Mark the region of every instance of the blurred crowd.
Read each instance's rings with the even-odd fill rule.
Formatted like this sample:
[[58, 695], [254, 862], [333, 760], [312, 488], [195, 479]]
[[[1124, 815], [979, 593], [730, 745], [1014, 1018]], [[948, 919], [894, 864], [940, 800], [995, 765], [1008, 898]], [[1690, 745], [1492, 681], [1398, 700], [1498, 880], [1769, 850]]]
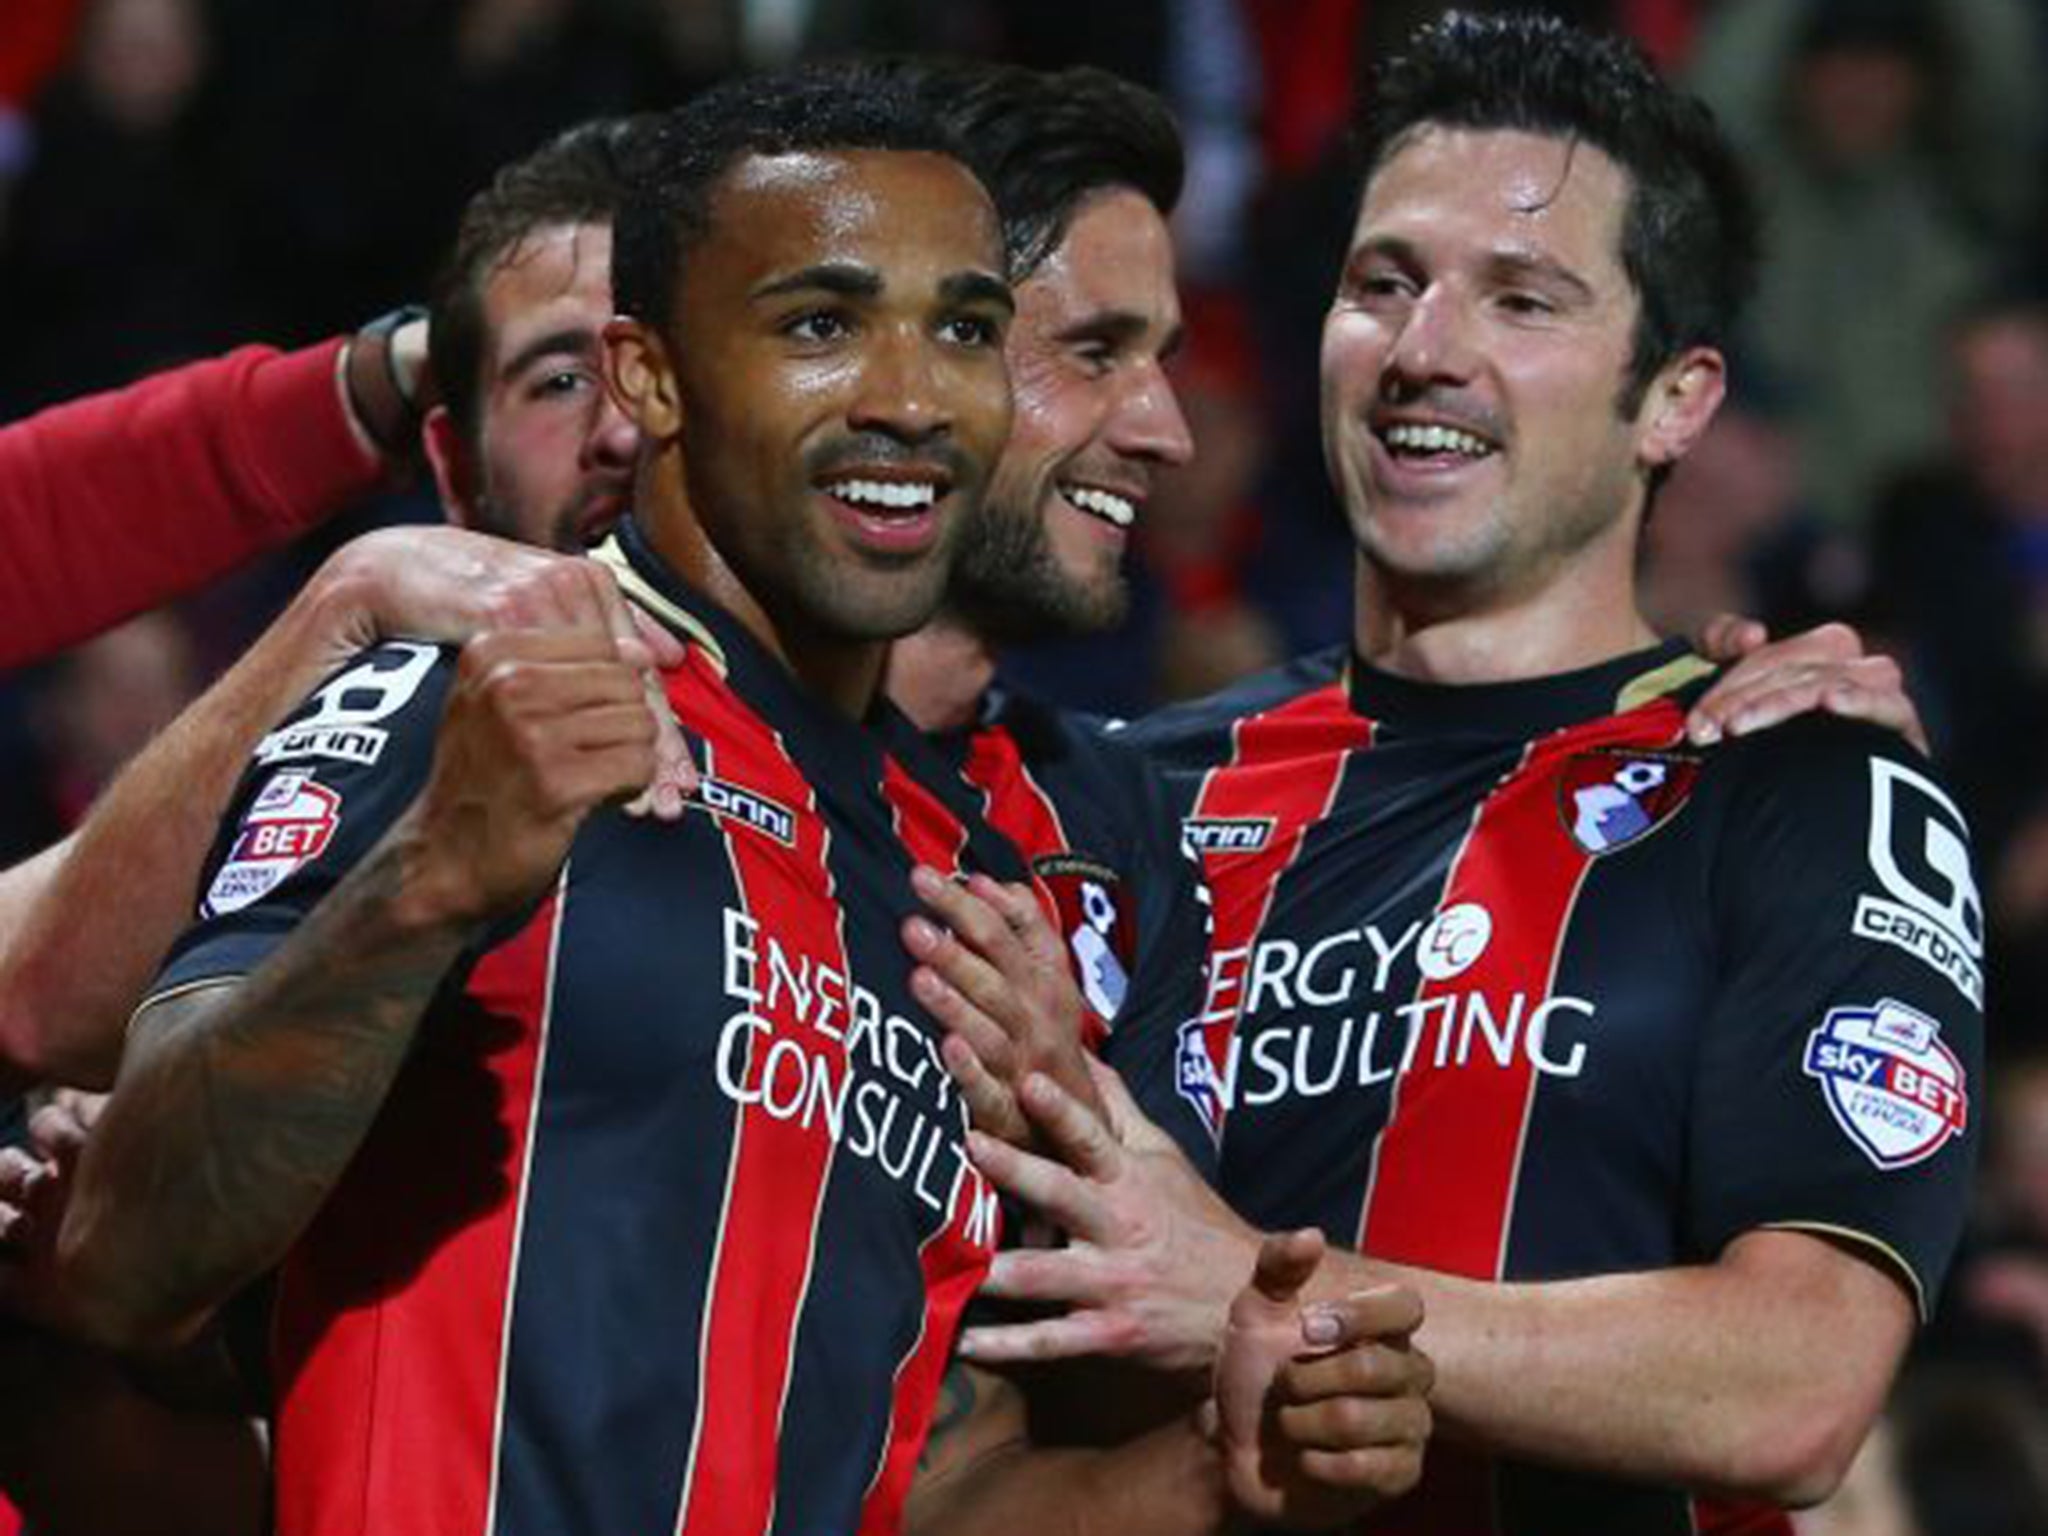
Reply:
[[[1343, 634], [1351, 596], [1348, 544], [1320, 466], [1314, 398], [1316, 333], [1352, 209], [1343, 130], [1365, 64], [1440, 5], [1408, 0], [292, 0], [0, 0], [0, 419], [251, 339], [306, 342], [424, 293], [462, 202], [499, 165], [584, 117], [661, 105], [739, 68], [856, 48], [1109, 67], [1166, 95], [1189, 137], [1190, 184], [1176, 223], [1190, 335], [1176, 367], [1199, 456], [1163, 481], [1142, 528], [1127, 632], [1031, 652], [1016, 669], [1053, 698], [1115, 714], [1198, 692]], [[1737, 355], [1734, 402], [1659, 499], [1647, 581], [1660, 625], [1682, 632], [1729, 608], [1782, 628], [1841, 617], [1897, 658], [1976, 828], [1988, 937], [1993, 1088], [1971, 1107], [1991, 1124], [1979, 1224], [1887, 1426], [1817, 1531], [1985, 1536], [2048, 1530], [2048, 387], [2048, 60], [2048, 0], [1583, 0], [1550, 8], [1633, 31], [1660, 64], [1703, 94], [1748, 154], [1769, 218], [1766, 275]], [[438, 519], [424, 492], [368, 505], [325, 538], [181, 609], [147, 617], [33, 674], [0, 680], [0, 858], [19, 859], [71, 826], [113, 770], [235, 652], [330, 543], [381, 521]]]

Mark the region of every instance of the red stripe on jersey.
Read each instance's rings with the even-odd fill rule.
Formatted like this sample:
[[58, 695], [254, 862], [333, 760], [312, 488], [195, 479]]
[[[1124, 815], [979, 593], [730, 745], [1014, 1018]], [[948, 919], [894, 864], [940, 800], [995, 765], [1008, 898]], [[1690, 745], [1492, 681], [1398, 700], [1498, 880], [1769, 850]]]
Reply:
[[[538, 1102], [560, 903], [560, 885], [520, 932], [479, 960], [466, 987], [485, 1023], [480, 1039], [423, 1042], [396, 1083], [372, 1133], [345, 1178], [282, 1269], [275, 1325], [279, 1396], [275, 1465], [278, 1536], [364, 1536], [371, 1532], [485, 1532], [492, 1497], [505, 1339], [534, 1105]], [[459, 1160], [478, 1145], [482, 1176], [473, 1190], [484, 1209], [433, 1211], [434, 1231], [395, 1231], [389, 1191], [416, 1183], [418, 1166]], [[387, 1270], [400, 1253], [420, 1266], [400, 1284]], [[422, 1463], [417, 1448], [430, 1442], [437, 1452]], [[407, 1363], [433, 1361], [424, 1374]]]
[[[943, 1374], [962, 1313], [983, 1279], [999, 1233], [986, 1208], [993, 1200], [977, 1172], [966, 1171], [947, 1223], [926, 1240], [919, 1254], [925, 1289], [925, 1309], [919, 1338], [898, 1372], [889, 1430], [875, 1477], [862, 1504], [859, 1536], [888, 1536], [901, 1528], [903, 1506], [925, 1442]], [[914, 860], [947, 873], [958, 873], [967, 832], [941, 803], [890, 759], [883, 789], [896, 811], [898, 833]], [[971, 1235], [979, 1227], [979, 1242]]]
[[[962, 773], [984, 796], [984, 819], [1022, 853], [1028, 866], [1041, 856], [1069, 851], [1068, 839], [1055, 802], [1036, 780], [1013, 734], [1004, 726], [974, 731]], [[1083, 1043], [1091, 1050], [1099, 1050], [1111, 1031], [1112, 1021], [1099, 1014], [1083, 1000]], [[1055, 897], [1036, 879], [1034, 888], [1056, 932], [1067, 933], [1066, 921]]]
[[1700, 1536], [1791, 1536], [1794, 1528], [1788, 1514], [1780, 1508], [1760, 1503], [1702, 1498], [1693, 1499], [1691, 1512], [1694, 1529]]
[[[781, 1099], [816, 1072], [842, 1082], [847, 1069], [843, 1040], [814, 1026], [791, 978], [779, 974], [766, 949], [771, 935], [796, 970], [807, 960], [848, 975], [841, 921], [827, 860], [828, 836], [821, 816], [800, 813], [793, 818], [793, 848], [752, 827], [725, 824], [741, 909], [762, 925], [757, 1014], [769, 1028], [751, 1037], [744, 1079], [749, 1101], [738, 1111], [706, 1315], [697, 1417], [677, 1527], [689, 1536], [756, 1536], [770, 1526], [775, 1498], [781, 1419], [790, 1377], [795, 1333], [814, 1260], [817, 1220], [831, 1169], [833, 1143], [807, 1116], [776, 1117], [760, 1103], [764, 1088]], [[780, 739], [720, 686], [708, 700], [678, 701], [685, 726], [726, 744], [710, 770], [720, 778], [805, 813], [814, 810], [814, 796]], [[722, 704], [715, 726], [702, 718], [712, 704]]]
[[1306, 830], [1327, 815], [1350, 753], [1371, 746], [1373, 724], [1354, 713], [1341, 680], [1239, 721], [1233, 727], [1232, 761], [1208, 773], [1187, 822], [1243, 825], [1258, 837], [1258, 846], [1240, 851], [1205, 847], [1202, 862], [1214, 903], [1214, 926], [1201, 1033], [1219, 1082], [1229, 1085], [1229, 1046], [1243, 1005], [1248, 954], [1265, 920], [1282, 875], [1298, 856]]
[[[1487, 1280], [1501, 1279], [1523, 1144], [1538, 1078], [1526, 1044], [1535, 1012], [1547, 998], [1575, 899], [1592, 857], [1573, 840], [1560, 815], [1555, 771], [1573, 754], [1603, 745], [1669, 745], [1679, 716], [1671, 706], [1662, 706], [1543, 739], [1479, 806], [1466, 839], [1453, 861], [1437, 913], [1476, 906], [1493, 925], [1486, 947], [1465, 969], [1418, 985], [1417, 1000], [1423, 1007], [1375, 1154], [1359, 1228], [1358, 1247], [1376, 1257]], [[1433, 1448], [1422, 1485], [1384, 1522], [1389, 1532], [1487, 1532], [1495, 1527], [1493, 1482], [1486, 1459], [1458, 1447]], [[1522, 1043], [1503, 1064], [1488, 1040], [1489, 1029]], [[1432, 939], [1425, 928], [1417, 953]]]
[[956, 874], [961, 870], [961, 856], [967, 842], [967, 830], [932, 792], [908, 774], [893, 757], [886, 760], [883, 791], [894, 812], [896, 833], [913, 860], [943, 873]]

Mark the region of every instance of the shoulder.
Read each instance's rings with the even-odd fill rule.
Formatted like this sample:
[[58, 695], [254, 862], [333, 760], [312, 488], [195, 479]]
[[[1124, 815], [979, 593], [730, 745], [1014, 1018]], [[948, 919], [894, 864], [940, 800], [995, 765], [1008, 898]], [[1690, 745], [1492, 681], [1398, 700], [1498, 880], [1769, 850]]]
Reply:
[[1348, 652], [1341, 645], [1300, 657], [1198, 700], [1170, 706], [1132, 723], [1117, 722], [1107, 727], [1112, 736], [1158, 762], [1172, 767], [1198, 767], [1225, 757], [1237, 722], [1269, 711], [1340, 682]]
[[455, 673], [457, 650], [451, 646], [393, 639], [357, 653], [314, 689], [281, 725], [264, 737], [254, 753], [258, 765], [327, 761], [373, 767], [381, 760], [396, 731], [410, 737], [437, 724]]
[[1872, 783], [1904, 781], [1921, 784], [1938, 797], [1953, 802], [1938, 768], [1897, 734], [1862, 721], [1815, 712], [1721, 746], [1708, 756], [1709, 778], [1733, 808], [1773, 803], [1823, 805], [1861, 798]]

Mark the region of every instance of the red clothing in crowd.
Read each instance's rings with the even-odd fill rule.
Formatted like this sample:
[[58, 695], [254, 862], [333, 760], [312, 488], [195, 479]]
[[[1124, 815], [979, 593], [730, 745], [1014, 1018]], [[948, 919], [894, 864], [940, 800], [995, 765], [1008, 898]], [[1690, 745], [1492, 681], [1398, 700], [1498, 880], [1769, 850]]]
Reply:
[[334, 376], [341, 339], [287, 354], [256, 346], [159, 374], [122, 389], [67, 402], [0, 429], [0, 669], [36, 659], [209, 582], [259, 551], [281, 544], [377, 486], [383, 466], [350, 427]]

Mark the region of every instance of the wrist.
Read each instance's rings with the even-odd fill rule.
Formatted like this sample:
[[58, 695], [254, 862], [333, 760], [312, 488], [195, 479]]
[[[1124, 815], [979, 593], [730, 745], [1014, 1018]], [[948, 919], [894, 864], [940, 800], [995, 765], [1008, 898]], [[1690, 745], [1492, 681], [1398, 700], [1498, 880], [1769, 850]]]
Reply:
[[387, 461], [411, 467], [420, 456], [420, 427], [429, 402], [425, 385], [424, 308], [408, 304], [367, 322], [348, 340], [341, 358], [341, 379], [347, 407], [355, 427]]
[[420, 801], [416, 801], [388, 832], [385, 847], [393, 888], [386, 909], [399, 939], [465, 938], [490, 917], [488, 901], [466, 860], [449, 855], [449, 838], [432, 835]]

